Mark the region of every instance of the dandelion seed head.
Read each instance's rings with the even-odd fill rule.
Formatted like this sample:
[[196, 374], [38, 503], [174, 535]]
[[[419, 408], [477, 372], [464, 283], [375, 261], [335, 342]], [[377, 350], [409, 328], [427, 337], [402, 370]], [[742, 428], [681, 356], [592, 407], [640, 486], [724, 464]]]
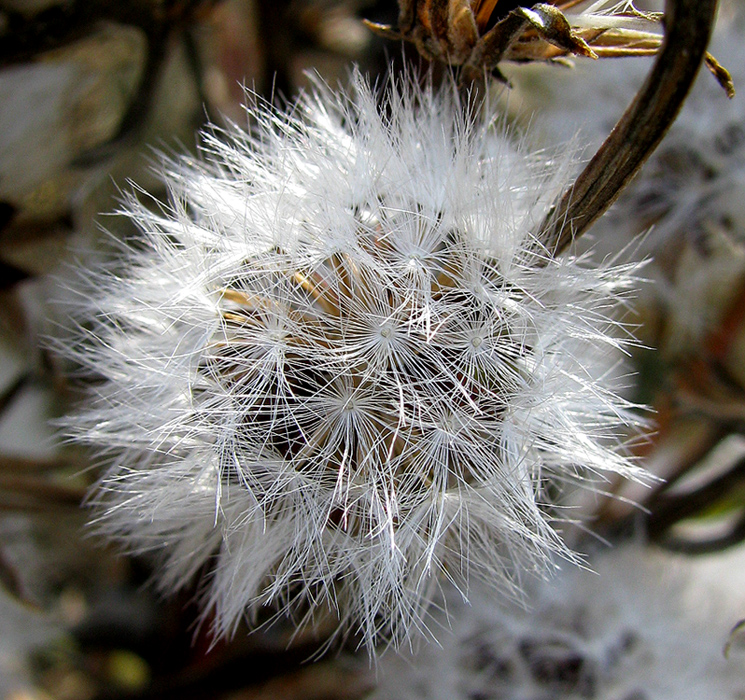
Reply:
[[136, 552], [153, 552], [159, 557], [158, 578], [165, 591], [187, 586], [205, 566], [210, 570], [201, 590], [217, 636], [233, 633], [241, 619], [270, 604], [309, 623], [321, 607], [335, 611], [341, 632], [354, 632], [369, 649], [384, 638], [397, 643], [426, 630], [427, 608], [441, 580], [449, 579], [466, 595], [472, 575], [487, 580], [505, 595], [520, 596], [525, 576], [546, 573], [556, 557], [574, 558], [560, 538], [557, 512], [550, 507], [549, 486], [612, 473], [643, 479], [615, 435], [634, 420], [629, 405], [614, 393], [606, 378], [621, 342], [610, 311], [620, 304], [632, 278], [632, 268], [592, 267], [582, 258], [553, 259], [534, 232], [566, 182], [570, 159], [529, 151], [497, 123], [461, 105], [453, 89], [421, 89], [404, 82], [393, 83], [382, 98], [357, 74], [352, 92], [336, 94], [321, 84], [285, 114], [260, 103], [249, 109], [253, 130], [207, 133], [202, 160], [171, 160], [163, 170], [171, 201], [154, 212], [132, 196], [123, 209], [142, 231], [138, 245], [122, 244], [116, 268], [82, 271], [69, 312], [80, 326], [64, 352], [98, 378], [91, 398], [68, 422], [74, 437], [99, 449], [108, 464], [95, 498], [98, 527]]

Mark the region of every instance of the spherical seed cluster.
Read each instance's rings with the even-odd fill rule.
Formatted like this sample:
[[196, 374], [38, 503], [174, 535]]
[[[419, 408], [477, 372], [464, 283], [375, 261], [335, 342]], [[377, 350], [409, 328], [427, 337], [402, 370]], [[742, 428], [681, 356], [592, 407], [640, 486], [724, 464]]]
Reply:
[[505, 592], [518, 595], [525, 573], [544, 572], [555, 553], [571, 557], [553, 526], [547, 487], [605, 471], [640, 477], [640, 471], [617, 451], [619, 426], [628, 420], [627, 406], [605, 385], [610, 356], [616, 348], [608, 315], [629, 283], [629, 269], [591, 268], [572, 256], [553, 260], [533, 234], [562, 186], [570, 162], [527, 153], [497, 125], [462, 108], [452, 88], [437, 92], [402, 84], [390, 86], [381, 107], [366, 82], [357, 75], [352, 94], [335, 94], [321, 86], [286, 115], [260, 105], [250, 110], [253, 131], [207, 135], [203, 162], [177, 161], [166, 167], [171, 203], [156, 214], [132, 198], [125, 211], [142, 230], [142, 240], [124, 249], [110, 270], [82, 271], [78, 300], [70, 308], [83, 330], [65, 352], [102, 379], [89, 403], [69, 421], [72, 433], [105, 453], [109, 466], [98, 491], [99, 526], [137, 551], [155, 550], [162, 558], [158, 576], [165, 590], [184, 586], [209, 564], [203, 595], [217, 634], [229, 634], [244, 615], [267, 603], [312, 616], [319, 606], [328, 606], [371, 647], [383, 636], [398, 642], [424, 626], [426, 607], [441, 575], [466, 590], [470, 574], [480, 575]]

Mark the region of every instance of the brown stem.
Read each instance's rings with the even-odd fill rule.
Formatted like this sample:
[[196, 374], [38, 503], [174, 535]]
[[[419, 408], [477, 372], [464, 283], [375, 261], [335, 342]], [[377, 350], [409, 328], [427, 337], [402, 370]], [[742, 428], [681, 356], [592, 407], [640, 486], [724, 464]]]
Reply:
[[37, 506], [71, 506], [78, 507], [83, 502], [85, 495], [85, 489], [81, 487], [69, 486], [58, 484], [46, 479], [31, 476], [0, 474], [0, 508], [7, 506], [20, 509], [29, 508], [33, 509]]
[[598, 217], [606, 211], [654, 150], [676, 117], [704, 58], [715, 16], [717, 0], [666, 0], [665, 17], [666, 30], [663, 44], [652, 70], [635, 98], [593, 158], [543, 222], [541, 236], [549, 251], [558, 256], [575, 238], [582, 235]]
[[674, 525], [686, 519], [700, 514], [735, 490], [745, 482], [745, 459], [740, 459], [725, 473], [712, 479], [707, 483], [693, 491], [677, 495], [668, 495], [664, 493], [657, 498], [655, 503], [649, 504], [651, 512], [648, 522], [648, 533], [652, 539], [660, 538]]
[[661, 539], [658, 543], [666, 549], [688, 555], [703, 555], [717, 553], [741, 543], [745, 540], [745, 517], [741, 517], [723, 534], [708, 539], [696, 540], [670, 536]]

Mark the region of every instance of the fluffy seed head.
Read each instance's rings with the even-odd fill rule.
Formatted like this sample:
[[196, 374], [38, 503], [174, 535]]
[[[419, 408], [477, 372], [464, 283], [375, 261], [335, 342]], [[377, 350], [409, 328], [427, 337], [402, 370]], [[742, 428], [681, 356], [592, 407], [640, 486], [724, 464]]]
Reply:
[[629, 269], [588, 267], [582, 259], [549, 257], [534, 233], [564, 183], [569, 160], [528, 153], [497, 125], [462, 108], [452, 89], [436, 92], [401, 83], [389, 87], [380, 107], [375, 92], [357, 75], [352, 94], [336, 94], [320, 85], [287, 115], [261, 105], [249, 108], [252, 130], [207, 134], [201, 163], [186, 159], [167, 164], [164, 173], [171, 201], [155, 213], [132, 198], [124, 209], [142, 232], [141, 240], [124, 246], [109, 269], [83, 271], [71, 312], [80, 326], [65, 352], [101, 379], [87, 405], [68, 421], [73, 434], [102, 451], [109, 465], [98, 492], [99, 526], [137, 551], [155, 551], [161, 558], [158, 575], [164, 590], [178, 589], [207, 569], [202, 592], [217, 634], [230, 634], [243, 616], [268, 603], [310, 618], [321, 606], [329, 608], [370, 647], [383, 636], [398, 642], [424, 626], [426, 607], [441, 576], [465, 590], [473, 573], [509, 594], [519, 594], [524, 575], [545, 571], [554, 554], [571, 556], [554, 528], [548, 493], [555, 485], [608, 471], [639, 477], [639, 471], [617, 451], [619, 426], [628, 420], [627, 406], [605, 386], [609, 355], [616, 349], [608, 316], [629, 281]]

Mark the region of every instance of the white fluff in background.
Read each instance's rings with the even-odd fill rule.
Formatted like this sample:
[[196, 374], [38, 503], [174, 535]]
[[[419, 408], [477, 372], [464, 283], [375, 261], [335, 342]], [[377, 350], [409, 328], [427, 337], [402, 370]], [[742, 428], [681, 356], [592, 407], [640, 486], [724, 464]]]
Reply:
[[453, 631], [440, 634], [441, 646], [424, 645], [417, 654], [385, 654], [377, 665], [378, 688], [366, 700], [736, 700], [745, 694], [745, 653], [740, 638], [729, 633], [745, 612], [741, 583], [745, 561], [743, 550], [701, 559], [687, 559], [640, 547], [627, 546], [604, 552], [590, 561], [594, 571], [571, 569], [531, 591], [530, 610], [510, 608], [495, 603], [493, 596], [472, 594], [469, 606], [454, 596], [447, 610]]
[[295, 614], [300, 625], [327, 608], [369, 648], [385, 638], [396, 643], [425, 630], [426, 610], [441, 581], [448, 578], [466, 593], [472, 575], [485, 580], [505, 595], [520, 597], [526, 579], [550, 571], [555, 554], [573, 559], [554, 525], [572, 514], [551, 510], [552, 493], [568, 482], [592, 485], [609, 472], [643, 480], [645, 474], [624, 455], [623, 442], [633, 413], [610, 386], [620, 327], [612, 320], [633, 282], [634, 267], [592, 266], [588, 258], [551, 257], [535, 234], [574, 166], [570, 156], [530, 152], [495, 121], [460, 105], [452, 85], [437, 93], [399, 80], [380, 96], [358, 75], [349, 94], [319, 86], [285, 114], [261, 104], [248, 108], [252, 130], [207, 133], [200, 161], [185, 158], [165, 164], [170, 202], [153, 209], [132, 197], [123, 207], [142, 235], [119, 246], [110, 265], [79, 270], [66, 311], [79, 324], [62, 349], [94, 383], [87, 403], [68, 422], [72, 436], [95, 447], [107, 467], [95, 497], [98, 527], [136, 552], [156, 553], [160, 585], [168, 591], [187, 586], [199, 574], [205, 611], [217, 635], [232, 634], [240, 620], [267, 605]]

